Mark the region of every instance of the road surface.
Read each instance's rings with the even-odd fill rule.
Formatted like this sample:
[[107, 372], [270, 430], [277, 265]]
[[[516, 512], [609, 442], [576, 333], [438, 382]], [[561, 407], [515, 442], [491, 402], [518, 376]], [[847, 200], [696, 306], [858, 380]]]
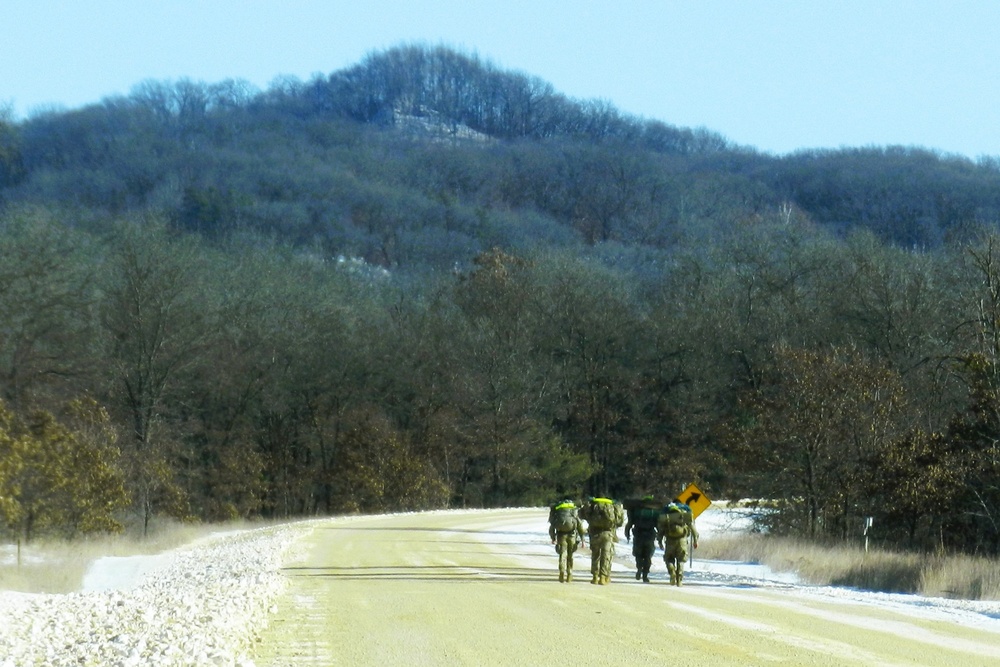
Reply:
[[980, 626], [869, 604], [801, 595], [796, 588], [699, 581], [698, 562], [682, 588], [670, 587], [658, 552], [649, 585], [634, 580], [634, 571], [622, 558], [608, 587], [589, 584], [589, 551], [578, 552], [574, 582], [558, 583], [557, 560], [548, 540], [545, 509], [468, 512], [443, 512], [332, 519], [316, 526], [298, 557], [284, 568], [290, 584], [255, 649], [257, 667], [287, 667], [295, 665], [377, 665], [381, 667], [439, 665], [645, 665], [699, 667], [781, 665], [970, 667], [1000, 664], [1000, 626]]

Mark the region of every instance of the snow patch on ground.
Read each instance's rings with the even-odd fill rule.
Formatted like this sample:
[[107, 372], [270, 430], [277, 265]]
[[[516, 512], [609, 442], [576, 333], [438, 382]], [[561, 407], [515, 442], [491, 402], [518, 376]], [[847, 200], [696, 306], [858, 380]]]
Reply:
[[150, 555], [121, 557], [103, 557], [93, 563], [83, 578], [82, 587], [82, 592], [96, 592], [114, 590], [131, 590], [138, 586], [144, 578], [168, 566], [173, 558], [171, 554]]
[[86, 576], [84, 591], [63, 596], [0, 592], [0, 667], [95, 665], [106, 667], [205, 665], [251, 666], [248, 653], [255, 635], [264, 625], [271, 607], [287, 583], [279, 571], [291, 545], [311, 527], [309, 521], [215, 536], [166, 554], [148, 557], [100, 559]]

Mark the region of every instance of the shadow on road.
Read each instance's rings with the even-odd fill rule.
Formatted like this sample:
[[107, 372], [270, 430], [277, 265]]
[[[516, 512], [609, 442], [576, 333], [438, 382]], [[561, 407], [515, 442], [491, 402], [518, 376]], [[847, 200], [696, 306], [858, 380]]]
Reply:
[[451, 565], [431, 565], [427, 566], [407, 566], [389, 567], [371, 566], [349, 567], [289, 567], [282, 570], [288, 577], [313, 577], [352, 580], [388, 581], [392, 580], [415, 581], [439, 581], [487, 583], [492, 582], [498, 583], [551, 582], [557, 575], [553, 569], [499, 566]]
[[486, 535], [531, 536], [537, 536], [545, 533], [547, 524], [543, 524], [543, 529], [538, 531], [509, 531], [490, 529], [431, 528], [406, 526], [394, 526], [390, 525], [384, 526], [361, 527], [341, 526], [325, 526], [314, 529], [318, 531], [372, 531], [376, 532], [389, 531], [444, 533], [458, 533]]

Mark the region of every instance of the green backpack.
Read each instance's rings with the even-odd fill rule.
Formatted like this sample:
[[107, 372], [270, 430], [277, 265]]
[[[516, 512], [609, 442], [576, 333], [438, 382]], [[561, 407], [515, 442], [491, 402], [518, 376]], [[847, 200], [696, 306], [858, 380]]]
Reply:
[[620, 523], [614, 502], [612, 500], [604, 498], [593, 498], [589, 503], [586, 517], [589, 527], [599, 531], [615, 529]]
[[572, 502], [563, 502], [552, 507], [550, 514], [550, 523], [555, 531], [560, 533], [571, 532], [576, 529], [578, 510]]
[[670, 503], [664, 507], [664, 511], [661, 521], [661, 528], [666, 536], [675, 539], [686, 537], [689, 533], [689, 526], [691, 519], [691, 515], [690, 508], [680, 503]]

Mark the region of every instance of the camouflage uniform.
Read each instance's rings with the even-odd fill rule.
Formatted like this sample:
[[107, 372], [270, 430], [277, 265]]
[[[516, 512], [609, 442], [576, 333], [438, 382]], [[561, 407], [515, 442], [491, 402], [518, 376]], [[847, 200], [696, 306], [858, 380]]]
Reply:
[[695, 527], [691, 510], [687, 505], [675, 502], [666, 506], [658, 524], [658, 539], [660, 546], [664, 548], [664, 559], [672, 585], [681, 586], [683, 577], [683, 567], [688, 556], [687, 543], [689, 537], [693, 539], [693, 544], [696, 549], [698, 542], [698, 534]]
[[584, 543], [584, 530], [582, 522], [578, 516], [574, 517], [575, 526], [573, 530], [565, 531], [560, 531], [556, 529], [554, 521], [557, 511], [564, 508], [575, 509], [575, 505], [570, 501], [563, 501], [550, 509], [549, 520], [549, 535], [559, 557], [559, 582], [568, 582], [572, 581], [573, 555], [579, 545]]
[[[608, 498], [592, 498], [590, 502], [581, 509], [581, 517], [588, 522], [588, 531], [590, 538], [592, 583], [606, 585], [610, 583], [611, 566], [614, 555], [614, 547], [617, 540], [617, 530], [624, 522], [624, 512], [621, 505]], [[598, 525], [603, 514], [597, 505], [611, 505], [613, 518], [611, 528]]]
[[626, 508], [628, 515], [628, 521], [625, 525], [625, 538], [633, 540], [632, 552], [636, 562], [636, 578], [648, 583], [652, 560], [656, 547], [657, 527], [660, 509], [651, 496], [647, 496], [638, 501], [631, 502]]

